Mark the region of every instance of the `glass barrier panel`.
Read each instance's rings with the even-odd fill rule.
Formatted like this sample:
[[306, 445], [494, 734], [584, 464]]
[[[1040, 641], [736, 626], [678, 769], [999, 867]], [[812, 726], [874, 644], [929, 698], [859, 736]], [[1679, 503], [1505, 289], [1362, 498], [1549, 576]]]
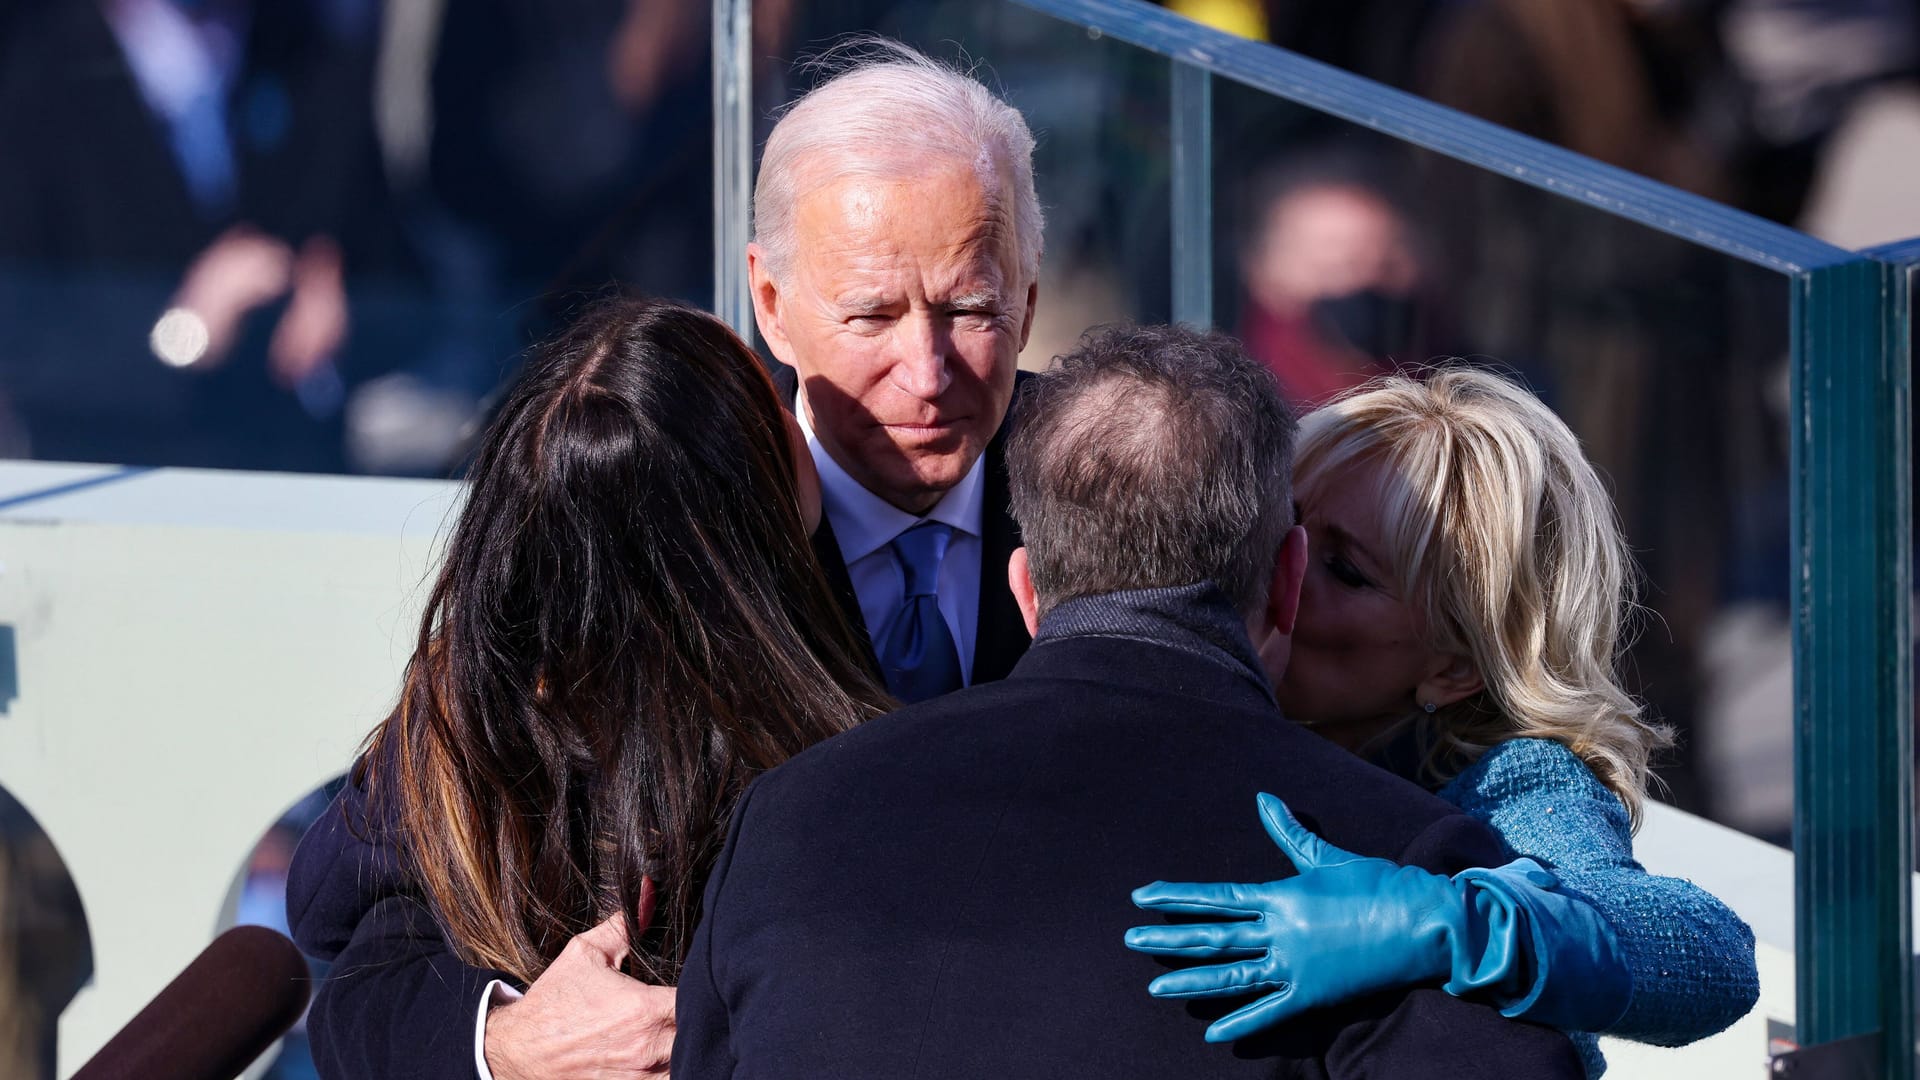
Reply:
[[[1767, 1020], [1791, 1026], [1792, 942], [1793, 698], [1788, 369], [1791, 289], [1782, 274], [1223, 79], [1215, 87], [1215, 318], [1277, 372], [1290, 397], [1305, 411], [1393, 371], [1421, 374], [1456, 365], [1494, 372], [1525, 386], [1565, 422], [1594, 468], [1635, 560], [1633, 610], [1620, 630], [1622, 686], [1675, 741], [1653, 755], [1658, 767], [1645, 796], [1700, 817], [1650, 813], [1638, 850], [1651, 871], [1692, 878], [1761, 929], [1770, 999], [1726, 1037], [1677, 1052], [1612, 1042], [1606, 1053], [1626, 1075], [1691, 1063], [1710, 1072], [1763, 1052]], [[1336, 671], [1352, 642], [1317, 632], [1304, 609], [1287, 681], [1311, 686], [1313, 665]], [[1598, 589], [1601, 578], [1586, 569], [1561, 579], [1565, 590]], [[1709, 844], [1710, 822], [1729, 826], [1755, 839]], [[1771, 889], [1744, 879], [1757, 865], [1770, 869]], [[1301, 498], [1312, 538], [1320, 543], [1312, 499]], [[1558, 862], [1568, 853], [1526, 852]]]
[[1294, 401], [1307, 409], [1392, 369], [1419, 371], [1450, 358], [1511, 375], [1564, 418], [1603, 482], [1643, 574], [1629, 630], [1628, 686], [1679, 738], [1656, 790], [1667, 800], [1775, 843], [1788, 843], [1791, 791], [1787, 376], [1789, 290], [1781, 275], [1493, 173], [1410, 146], [1222, 79], [1215, 93], [1216, 317], [1275, 370]]
[[[1907, 375], [1900, 412], [1904, 414], [1907, 469], [1903, 486], [1909, 566], [1920, 551], [1913, 512], [1912, 485], [1914, 476], [1920, 473], [1920, 454], [1913, 439], [1914, 317], [1920, 309], [1920, 239], [1892, 246], [1889, 277], [1894, 295], [1905, 303], [1896, 303], [1888, 318], [1888, 331], [1894, 342], [1894, 354], [1903, 359]], [[1907, 785], [1907, 844], [1920, 852], [1920, 803], [1915, 802], [1916, 779], [1920, 779], [1920, 765], [1909, 742], [1904, 758], [1889, 762], [1890, 769], [1904, 770]], [[1915, 586], [1918, 575], [1906, 581], [1906, 596], [1898, 598], [1905, 615], [1910, 659], [1920, 662], [1920, 647], [1912, 644], [1912, 625], [1920, 595]], [[1916, 962], [1905, 970], [1906, 1009], [1912, 1010], [1920, 999], [1920, 952], [1916, 952]], [[1920, 692], [1916, 692], [1909, 667], [1907, 693], [1914, 703], [1907, 732], [1909, 738], [1920, 732]], [[1920, 1042], [1914, 1046], [1914, 1073], [1920, 1075]], [[1915, 908], [1914, 890], [1910, 889], [1905, 904]]]

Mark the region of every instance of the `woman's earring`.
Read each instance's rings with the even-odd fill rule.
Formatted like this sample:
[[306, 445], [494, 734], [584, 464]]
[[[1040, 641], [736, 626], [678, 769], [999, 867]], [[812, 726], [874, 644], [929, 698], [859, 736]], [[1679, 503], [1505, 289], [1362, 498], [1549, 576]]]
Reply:
[[1430, 715], [1435, 713], [1437, 710], [1437, 705], [1431, 702], [1427, 702], [1422, 705], [1424, 712]]

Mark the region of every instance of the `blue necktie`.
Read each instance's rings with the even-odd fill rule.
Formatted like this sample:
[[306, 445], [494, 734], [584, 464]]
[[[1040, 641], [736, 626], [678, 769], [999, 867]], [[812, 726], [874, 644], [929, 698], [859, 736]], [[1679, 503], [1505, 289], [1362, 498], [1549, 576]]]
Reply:
[[918, 702], [962, 687], [962, 678], [958, 652], [953, 636], [939, 610], [936, 589], [940, 566], [952, 538], [952, 527], [938, 522], [924, 522], [899, 534], [890, 546], [905, 578], [903, 605], [886, 623], [877, 639], [877, 653], [888, 689], [905, 702]]

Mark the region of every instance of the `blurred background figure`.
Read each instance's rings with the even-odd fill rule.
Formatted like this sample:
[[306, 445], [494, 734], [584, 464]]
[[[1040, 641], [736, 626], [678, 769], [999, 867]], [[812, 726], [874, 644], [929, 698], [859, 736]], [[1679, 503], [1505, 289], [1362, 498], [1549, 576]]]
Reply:
[[[517, 352], [583, 296], [614, 283], [704, 304], [712, 300], [709, 23], [705, 11], [669, 0], [591, 0], [562, 6], [519, 0], [390, 4], [380, 0], [7, 0], [0, 21], [0, 277], [0, 455], [124, 463], [445, 475], [491, 393], [513, 374]], [[782, 33], [776, 10], [762, 20], [762, 34]]]
[[712, 286], [709, 17], [706, 9], [670, 0], [587, 0], [559, 5], [533, 0], [465, 0], [419, 4], [393, 23], [381, 90], [387, 113], [412, 121], [387, 125], [389, 160], [401, 190], [408, 233], [423, 263], [430, 295], [423, 320], [434, 329], [416, 353], [363, 388], [348, 407], [348, 457], [356, 470], [444, 476], [488, 398], [514, 372], [516, 355], [588, 294], [617, 282], [646, 293], [709, 304]]
[[56, 1074], [56, 1044], [59, 1015], [93, 976], [92, 946], [85, 915], [74, 882], [48, 836], [12, 795], [0, 787], [0, 1075], [28, 1080], [51, 1080]]
[[75, 460], [314, 469], [339, 468], [337, 421], [344, 394], [342, 351], [350, 331], [347, 272], [404, 266], [373, 135], [370, 84], [382, 12], [377, 0], [301, 0], [263, 5], [240, 0], [105, 0], [59, 3], [21, 0], [0, 55], [0, 143], [9, 149], [0, 177], [0, 305], [9, 331], [0, 377], [12, 414], [8, 437], [16, 453]]
[[1432, 355], [1429, 313], [1421, 302], [1422, 273], [1410, 223], [1382, 188], [1365, 179], [1361, 167], [1322, 162], [1275, 172], [1256, 182], [1250, 230], [1240, 261], [1246, 296], [1237, 331], [1253, 356], [1272, 368], [1293, 405], [1308, 408], [1389, 369], [1397, 362], [1419, 362]]
[[[1719, 26], [1727, 59], [1744, 90], [1748, 150], [1735, 163], [1735, 172], [1755, 174], [1766, 186], [1748, 201], [1767, 215], [1825, 235], [1806, 201], [1817, 194], [1809, 190], [1824, 172], [1832, 174], [1834, 144], [1845, 128], [1880, 96], [1903, 81], [1910, 82], [1920, 64], [1920, 6], [1909, 0], [1725, 0], [1719, 11]], [[1899, 221], [1881, 219], [1881, 228], [1902, 229]], [[1916, 130], [1909, 126], [1905, 133], [1910, 146]], [[1848, 244], [1844, 237], [1828, 235], [1835, 243]]]
[[[310, 826], [320, 818], [345, 782], [342, 776], [303, 797], [266, 831], [252, 852], [236, 886], [232, 924], [263, 926], [289, 936], [286, 896], [289, 870], [295, 849]], [[266, 1066], [252, 1080], [315, 1080], [318, 1075], [311, 1054], [306, 1021], [304, 1014], [275, 1049], [265, 1054]], [[316, 983], [325, 976], [331, 965], [308, 958], [307, 966]]]

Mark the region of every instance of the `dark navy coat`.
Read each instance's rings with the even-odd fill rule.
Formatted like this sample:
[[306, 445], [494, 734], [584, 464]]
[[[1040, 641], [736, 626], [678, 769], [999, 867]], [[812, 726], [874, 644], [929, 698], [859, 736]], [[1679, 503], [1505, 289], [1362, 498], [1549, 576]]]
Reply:
[[1367, 998], [1228, 1047], [1203, 1042], [1205, 1021], [1242, 1002], [1185, 1005], [1150, 998], [1145, 987], [1166, 966], [1122, 946], [1123, 931], [1153, 918], [1130, 906], [1129, 891], [1152, 880], [1267, 881], [1293, 872], [1257, 823], [1255, 793], [1279, 794], [1303, 822], [1340, 847], [1445, 872], [1506, 861], [1493, 833], [1448, 805], [1284, 720], [1256, 676], [1151, 640], [1082, 636], [1042, 637], [1006, 679], [904, 709], [813, 748], [755, 782], [737, 811], [729, 843], [709, 883], [703, 918], [679, 985], [674, 1080], [1149, 1077], [1582, 1077], [1573, 1047], [1561, 1032], [1502, 1019], [1496, 1010], [1430, 989]]

